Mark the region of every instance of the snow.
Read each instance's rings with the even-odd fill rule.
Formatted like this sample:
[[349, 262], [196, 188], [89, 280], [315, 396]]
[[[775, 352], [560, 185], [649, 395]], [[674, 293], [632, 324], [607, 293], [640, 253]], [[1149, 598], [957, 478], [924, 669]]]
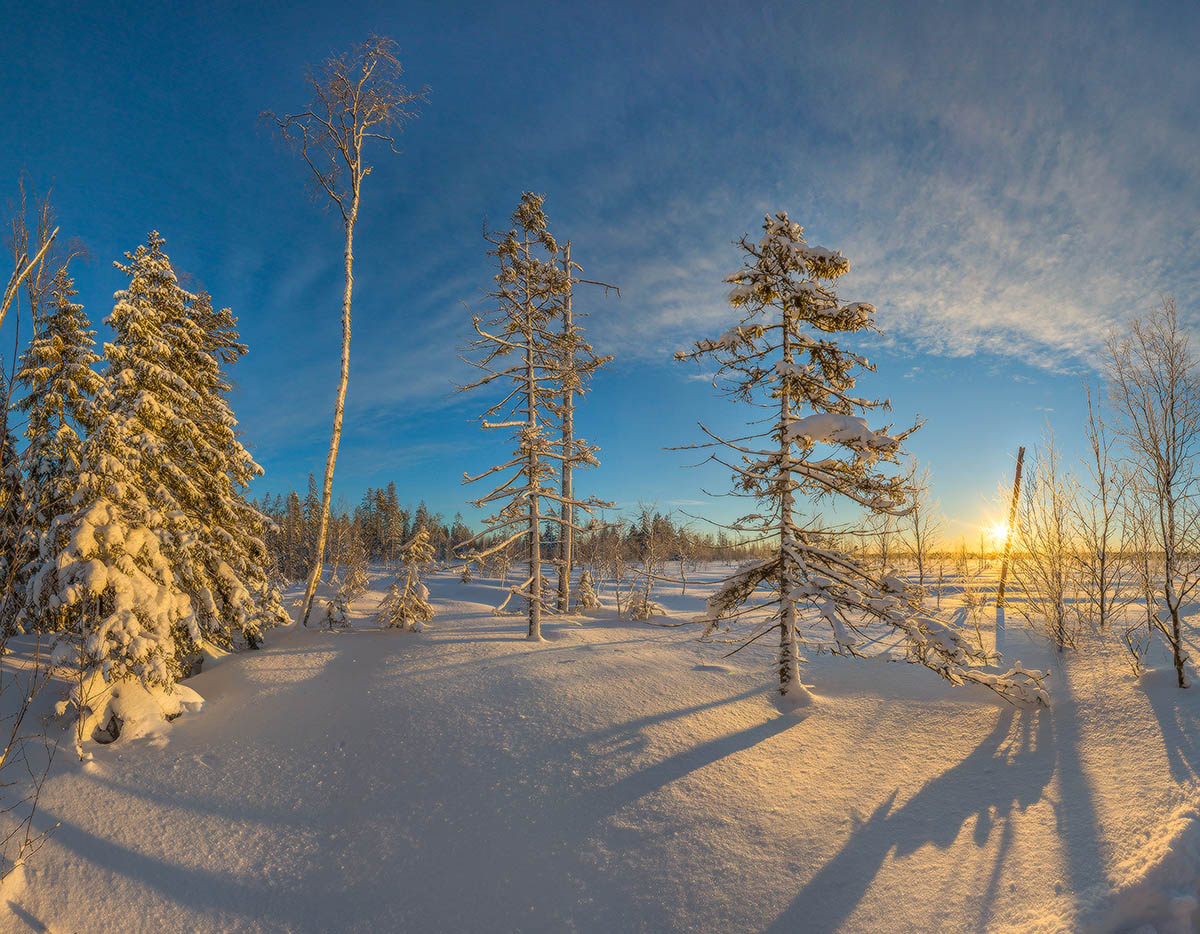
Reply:
[[794, 419], [788, 426], [788, 436], [790, 440], [807, 444], [820, 443], [840, 443], [859, 450], [888, 449], [897, 446], [897, 441], [885, 432], [870, 429], [864, 417], [834, 413], [817, 413], [809, 416]]
[[[1009, 614], [1008, 645], [1029, 666], [1052, 669], [1050, 710], [1014, 708], [979, 687], [952, 687], [915, 664], [811, 654], [800, 670], [815, 699], [782, 716], [771, 692], [771, 646], [723, 657], [734, 645], [697, 642], [698, 627], [664, 628], [615, 619], [610, 585], [596, 587], [606, 608], [544, 624], [545, 643], [526, 642], [524, 620], [491, 613], [505, 592], [492, 578], [461, 582], [451, 569], [428, 579], [439, 625], [420, 635], [381, 629], [373, 617], [395, 572], [373, 572], [371, 588], [349, 605], [352, 630], [276, 629], [263, 650], [237, 653], [182, 684], [205, 705], [147, 734], [89, 747], [94, 759], [82, 766], [64, 748], [43, 791], [38, 829], [58, 828], [0, 896], [0, 931], [21, 931], [597, 931], [1179, 932], [1195, 930], [1200, 862], [1200, 692], [1174, 689], [1165, 656], [1141, 679], [1130, 679], [1115, 638], [1084, 637], [1081, 651], [1060, 657]], [[697, 617], [723, 568], [699, 571], [685, 594], [661, 584], [654, 596], [675, 620]]]

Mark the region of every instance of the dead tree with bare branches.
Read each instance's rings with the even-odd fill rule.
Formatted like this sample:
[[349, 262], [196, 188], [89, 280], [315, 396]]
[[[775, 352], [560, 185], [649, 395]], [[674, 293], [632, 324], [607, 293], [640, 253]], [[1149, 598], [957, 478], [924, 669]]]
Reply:
[[1027, 614], [1040, 619], [1059, 652], [1075, 644], [1068, 611], [1079, 570], [1072, 511], [1079, 494], [1074, 478], [1062, 469], [1060, 456], [1053, 435], [1048, 432], [1041, 448], [1035, 451], [1032, 464], [1027, 471], [1017, 510], [1017, 523], [1013, 531], [1018, 548], [1013, 560], [1013, 576], [1026, 597]]
[[481, 427], [510, 431], [516, 444], [510, 459], [475, 476], [463, 475], [468, 484], [499, 473], [504, 481], [473, 503], [474, 507], [495, 509], [484, 521], [484, 530], [458, 546], [467, 560], [480, 561], [518, 541], [526, 547], [528, 578], [510, 589], [509, 598], [520, 593], [527, 599], [530, 641], [541, 641], [541, 616], [544, 608], [541, 527], [543, 520], [557, 527], [560, 535], [567, 527], [579, 531], [575, 516], [604, 504], [594, 498], [582, 500], [555, 490], [563, 462], [579, 456], [572, 443], [563, 441], [560, 422], [564, 365], [557, 323], [561, 302], [569, 287], [568, 270], [561, 263], [559, 245], [548, 229], [542, 195], [525, 192], [505, 234], [484, 232], [498, 267], [490, 297], [495, 306], [489, 314], [471, 318], [475, 334], [468, 363], [484, 373], [478, 380], [458, 388], [462, 392], [491, 387], [501, 396], [482, 413]]
[[559, 413], [563, 459], [560, 473], [561, 515], [561, 533], [559, 537], [558, 612], [566, 614], [570, 609], [570, 577], [574, 561], [574, 469], [578, 466], [596, 466], [596, 447], [575, 435], [575, 399], [586, 392], [593, 374], [613, 359], [612, 355], [599, 355], [585, 338], [573, 306], [573, 291], [576, 284], [589, 284], [603, 287], [606, 294], [611, 289], [620, 290], [610, 284], [581, 278], [582, 267], [571, 259], [571, 244], [568, 240], [563, 248], [561, 264], [565, 274], [566, 290], [560, 303], [560, 332], [558, 338], [561, 376], [560, 380], [561, 408]]

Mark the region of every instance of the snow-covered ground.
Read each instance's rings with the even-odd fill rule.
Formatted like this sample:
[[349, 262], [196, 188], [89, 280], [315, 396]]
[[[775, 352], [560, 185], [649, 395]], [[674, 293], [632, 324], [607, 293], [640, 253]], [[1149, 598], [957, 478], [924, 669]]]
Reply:
[[[372, 614], [391, 578], [379, 571], [371, 591], [352, 605], [353, 631], [276, 630], [265, 649], [233, 657], [187, 681], [207, 702], [159, 736], [91, 747], [95, 760], [82, 766], [62, 751], [43, 792], [38, 828], [57, 828], [31, 862], [0, 889], [0, 930], [69, 932], [346, 931], [913, 931], [1194, 931], [1200, 862], [1200, 689], [1178, 691], [1165, 671], [1132, 680], [1115, 644], [1092, 639], [1061, 661], [1010, 619], [1010, 655], [1051, 669], [1052, 709], [1017, 710], [979, 688], [954, 688], [914, 665], [809, 654], [805, 675], [819, 701], [799, 714], [781, 715], [772, 703], [769, 645], [722, 658], [734, 645], [698, 643], [698, 627], [665, 628], [616, 620], [612, 612], [546, 625], [546, 643], [527, 643], [521, 617], [491, 615], [501, 593], [495, 580], [463, 584], [449, 571], [430, 581], [438, 616], [426, 634], [380, 631]], [[692, 584], [686, 596], [665, 585], [657, 597], [678, 620], [698, 612], [706, 586]]]

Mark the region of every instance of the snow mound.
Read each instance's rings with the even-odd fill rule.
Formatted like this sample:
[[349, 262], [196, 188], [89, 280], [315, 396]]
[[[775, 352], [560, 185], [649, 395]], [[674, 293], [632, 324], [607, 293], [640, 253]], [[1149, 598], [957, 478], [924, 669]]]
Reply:
[[83, 713], [76, 725], [76, 750], [81, 758], [88, 758], [83, 749], [83, 742], [92, 741], [106, 745], [115, 741], [127, 742], [145, 738], [155, 745], [165, 745], [171, 721], [187, 712], [200, 711], [205, 700], [193, 689], [181, 683], [168, 687], [144, 683], [135, 679], [107, 683], [97, 671], [73, 689], [69, 701], [60, 702], [56, 712], [63, 716], [71, 705]]

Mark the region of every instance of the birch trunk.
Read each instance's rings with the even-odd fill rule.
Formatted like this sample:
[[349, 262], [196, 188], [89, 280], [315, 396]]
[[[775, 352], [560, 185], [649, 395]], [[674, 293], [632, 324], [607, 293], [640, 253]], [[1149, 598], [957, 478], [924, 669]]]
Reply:
[[342, 340], [339, 384], [336, 395], [332, 433], [324, 472], [321, 507], [313, 563], [307, 582], [303, 605], [302, 623], [307, 626], [317, 586], [322, 570], [328, 527], [333, 478], [342, 429], [345, 401], [348, 383], [351, 330], [351, 307], [353, 284], [353, 238], [358, 206], [358, 190], [355, 186], [351, 209], [346, 219], [345, 234], [344, 269], [345, 279], [342, 310]]
[[[573, 464], [572, 460], [574, 448], [573, 425], [573, 388], [568, 384], [563, 391], [561, 495], [561, 526], [559, 542], [558, 598], [558, 611], [564, 615], [569, 611], [570, 593], [570, 577], [573, 559]], [[563, 315], [564, 354], [570, 354], [569, 338], [572, 326], [571, 255], [569, 242], [565, 245], [564, 264], [568, 282]], [[571, 360], [564, 360], [564, 373], [571, 366]]]

